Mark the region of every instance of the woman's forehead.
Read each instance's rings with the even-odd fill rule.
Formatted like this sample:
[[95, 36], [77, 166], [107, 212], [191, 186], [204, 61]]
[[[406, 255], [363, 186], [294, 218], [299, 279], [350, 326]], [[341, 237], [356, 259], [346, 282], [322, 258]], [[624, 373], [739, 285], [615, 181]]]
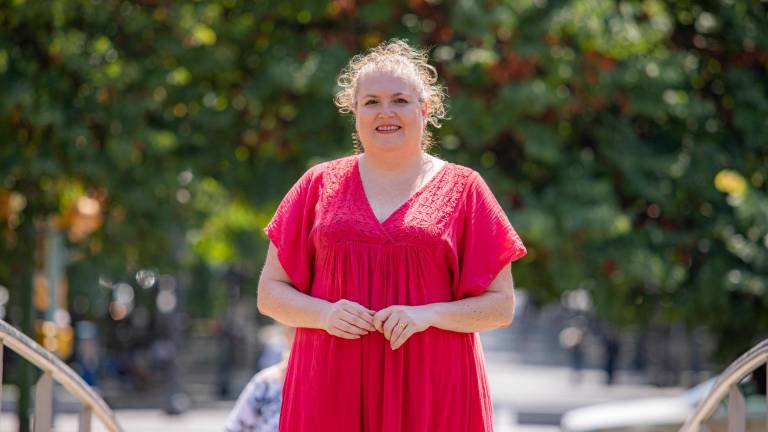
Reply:
[[381, 95], [389, 95], [399, 93], [410, 95], [418, 95], [417, 83], [413, 77], [406, 73], [395, 71], [372, 69], [374, 70], [365, 71], [359, 75], [358, 80], [357, 93], [359, 97], [364, 97], [370, 95], [378, 96]]

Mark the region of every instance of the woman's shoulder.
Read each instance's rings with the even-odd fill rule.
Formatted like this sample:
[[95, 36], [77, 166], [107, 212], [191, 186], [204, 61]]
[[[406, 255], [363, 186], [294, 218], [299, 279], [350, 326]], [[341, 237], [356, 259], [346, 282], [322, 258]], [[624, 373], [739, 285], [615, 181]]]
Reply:
[[480, 196], [484, 197], [488, 195], [493, 196], [489, 186], [481, 174], [473, 168], [460, 164], [448, 162], [450, 175], [445, 176], [446, 181], [453, 190], [453, 194], [460, 196], [460, 201], [467, 201], [471, 196], [474, 197]]
[[263, 369], [254, 375], [252, 379], [254, 383], [258, 382], [262, 382], [281, 383], [284, 378], [286, 363], [282, 361], [281, 362], [268, 367]]
[[336, 182], [340, 179], [348, 176], [353, 172], [354, 164], [356, 160], [356, 155], [329, 160], [316, 161], [310, 164], [310, 167], [306, 170], [297, 182], [313, 189], [329, 182]]
[[434, 176], [432, 181], [433, 185], [428, 189], [432, 192], [429, 194], [435, 202], [440, 202], [441, 207], [453, 209], [462, 201], [474, 182], [478, 174], [474, 169], [457, 163], [440, 159], [432, 155], [433, 163], [440, 164], [439, 172]]
[[358, 155], [352, 155], [335, 159], [315, 162], [307, 171], [304, 175], [309, 175], [313, 177], [321, 177], [330, 174], [336, 174], [350, 172], [352, 171], [357, 160]]
[[451, 167], [454, 171], [459, 172], [466, 176], [472, 176], [479, 175], [477, 171], [470, 167], [456, 163], [447, 161], [446, 163], [451, 166]]
[[446, 167], [446, 170], [451, 174], [448, 176], [451, 183], [460, 183], [463, 190], [463, 186], [473, 183], [477, 178], [480, 178], [480, 174], [471, 167], [448, 161], [445, 161]]

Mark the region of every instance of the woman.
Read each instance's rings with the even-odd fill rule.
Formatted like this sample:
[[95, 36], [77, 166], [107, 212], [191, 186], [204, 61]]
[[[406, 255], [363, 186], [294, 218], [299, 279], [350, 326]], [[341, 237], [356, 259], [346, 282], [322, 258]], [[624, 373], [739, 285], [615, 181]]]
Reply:
[[471, 169], [437, 159], [426, 152], [430, 139], [426, 124], [437, 126], [445, 114], [443, 92], [425, 55], [401, 41], [390, 41], [353, 58], [340, 77], [336, 102], [342, 112], [352, 112], [361, 154], [320, 164], [308, 170], [286, 195], [265, 231], [271, 241], [259, 286], [258, 307], [261, 312], [297, 330], [287, 368], [280, 431], [492, 431], [492, 415], [482, 351], [476, 332], [509, 325], [513, 318], [514, 294], [510, 263], [526, 254], [525, 248], [482, 178]]

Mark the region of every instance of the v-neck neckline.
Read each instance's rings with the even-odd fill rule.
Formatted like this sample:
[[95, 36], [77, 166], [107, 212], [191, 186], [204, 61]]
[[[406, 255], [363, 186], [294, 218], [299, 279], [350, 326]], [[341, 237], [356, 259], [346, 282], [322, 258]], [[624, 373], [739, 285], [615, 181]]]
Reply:
[[383, 220], [379, 220], [375, 212], [367, 195], [359, 166], [360, 160], [360, 155], [358, 155], [355, 160], [354, 167], [355, 174], [362, 198], [370, 216], [381, 228], [388, 223], [393, 217], [399, 213], [415, 199], [432, 185], [437, 179], [439, 177], [443, 176], [450, 162], [446, 161], [432, 177], [416, 191], [412, 194]]

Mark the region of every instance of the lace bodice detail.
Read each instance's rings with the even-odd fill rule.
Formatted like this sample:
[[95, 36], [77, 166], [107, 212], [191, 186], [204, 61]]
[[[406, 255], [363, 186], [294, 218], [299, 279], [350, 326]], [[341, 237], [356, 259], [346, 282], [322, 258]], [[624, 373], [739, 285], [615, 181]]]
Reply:
[[382, 223], [376, 219], [367, 201], [357, 167], [357, 155], [325, 163], [318, 167], [319, 185], [321, 191], [318, 202], [317, 239], [320, 243], [334, 243], [342, 241], [357, 241], [367, 243], [387, 242], [429, 247], [446, 234], [449, 217], [459, 210], [460, 200], [473, 173], [471, 169], [450, 163], [446, 164], [441, 170]]

